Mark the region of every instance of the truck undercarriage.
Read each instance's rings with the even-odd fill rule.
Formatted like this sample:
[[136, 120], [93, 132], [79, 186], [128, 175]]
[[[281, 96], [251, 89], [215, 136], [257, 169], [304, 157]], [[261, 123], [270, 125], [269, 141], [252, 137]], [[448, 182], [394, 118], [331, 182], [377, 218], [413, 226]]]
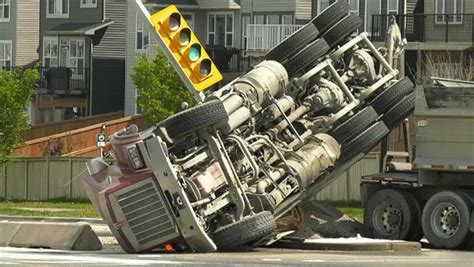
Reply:
[[142, 252], [159, 248], [205, 252], [230, 249], [243, 245], [260, 245], [269, 243], [278, 233], [276, 220], [291, 210], [300, 202], [311, 197], [362, 157], [413, 111], [415, 103], [414, 86], [408, 78], [399, 79], [398, 70], [393, 67], [393, 58], [401, 51], [395, 52], [392, 45], [378, 50], [368, 39], [366, 33], [355, 34], [362, 21], [356, 15], [348, 15], [349, 7], [341, 1], [335, 3], [267, 54], [267, 59], [239, 78], [217, 90], [208, 92], [203, 103], [183, 111], [142, 132], [133, 126], [116, 133], [108, 140], [114, 160], [111, 166], [99, 157], [88, 162], [89, 175], [84, 177], [86, 189], [93, 203], [109, 226], [122, 247], [128, 252]]

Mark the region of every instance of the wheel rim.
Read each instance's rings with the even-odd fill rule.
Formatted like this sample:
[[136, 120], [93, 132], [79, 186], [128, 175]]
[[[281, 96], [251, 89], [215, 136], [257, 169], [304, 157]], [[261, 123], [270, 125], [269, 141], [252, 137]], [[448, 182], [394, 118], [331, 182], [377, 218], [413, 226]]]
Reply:
[[377, 232], [386, 235], [391, 235], [397, 232], [400, 228], [401, 223], [402, 219], [402, 213], [399, 207], [392, 202], [384, 201], [378, 205], [374, 211], [374, 227]]
[[444, 202], [437, 205], [433, 210], [431, 217], [431, 223], [433, 230], [438, 237], [445, 238], [449, 238], [455, 235], [458, 231], [460, 227], [460, 223], [461, 219], [458, 209], [452, 204], [447, 202]]

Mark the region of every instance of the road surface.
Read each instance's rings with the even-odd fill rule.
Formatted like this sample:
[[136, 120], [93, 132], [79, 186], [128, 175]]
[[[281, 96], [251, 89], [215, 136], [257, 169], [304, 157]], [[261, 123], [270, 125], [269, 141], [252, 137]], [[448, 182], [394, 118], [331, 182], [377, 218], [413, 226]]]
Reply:
[[0, 247], [0, 265], [12, 264], [31, 265], [51, 265], [49, 264], [92, 266], [116, 265], [137, 266], [171, 266], [175, 265], [186, 266], [256, 266], [260, 265], [273, 266], [294, 266], [298, 265], [305, 266], [401, 266], [465, 266], [474, 267], [474, 251], [458, 251], [430, 250], [424, 249], [420, 252], [337, 252], [315, 251], [267, 248], [250, 251], [244, 251], [228, 253], [184, 254], [125, 254], [118, 246], [107, 246], [102, 251], [90, 252], [65, 251], [46, 249], [35, 249], [4, 247]]

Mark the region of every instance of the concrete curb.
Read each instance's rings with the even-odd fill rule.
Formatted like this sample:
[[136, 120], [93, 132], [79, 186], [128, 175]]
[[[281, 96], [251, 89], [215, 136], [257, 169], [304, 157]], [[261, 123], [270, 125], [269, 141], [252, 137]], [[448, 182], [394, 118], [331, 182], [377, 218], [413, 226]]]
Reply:
[[290, 240], [281, 240], [272, 245], [273, 247], [294, 249], [313, 250], [318, 250], [349, 251], [392, 251], [417, 252], [421, 252], [421, 244], [418, 242], [394, 241], [386, 240], [388, 241], [374, 242], [340, 242], [342, 243], [325, 242], [325, 239], [320, 239], [315, 242], [305, 242], [302, 240], [296, 240], [294, 239]]

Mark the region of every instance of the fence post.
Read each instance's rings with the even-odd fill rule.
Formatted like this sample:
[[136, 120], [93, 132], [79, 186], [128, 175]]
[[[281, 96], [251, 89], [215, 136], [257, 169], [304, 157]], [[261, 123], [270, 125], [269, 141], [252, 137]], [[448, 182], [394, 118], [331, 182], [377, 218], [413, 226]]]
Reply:
[[7, 194], [8, 196], [7, 191], [7, 168], [6, 163], [3, 167], [4, 181], [4, 199], [7, 199]]
[[73, 168], [72, 157], [69, 157], [69, 198], [72, 198], [72, 186], [73, 172]]
[[49, 157], [46, 157], [46, 169], [47, 173], [46, 177], [47, 181], [46, 179], [47, 187], [47, 198], [45, 199], [49, 199], [50, 197], [50, 166]]
[[445, 34], [445, 39], [446, 37], [445, 41], [447, 44], [448, 40], [448, 36], [449, 38], [448, 33], [448, 26], [449, 28], [448, 24], [449, 26], [448, 19], [448, 14], [445, 14], [446, 29]]
[[25, 168], [25, 200], [26, 200], [30, 199], [28, 198], [29, 194], [28, 190], [29, 184], [29, 179], [28, 168], [29, 162], [27, 157], [24, 158]]

